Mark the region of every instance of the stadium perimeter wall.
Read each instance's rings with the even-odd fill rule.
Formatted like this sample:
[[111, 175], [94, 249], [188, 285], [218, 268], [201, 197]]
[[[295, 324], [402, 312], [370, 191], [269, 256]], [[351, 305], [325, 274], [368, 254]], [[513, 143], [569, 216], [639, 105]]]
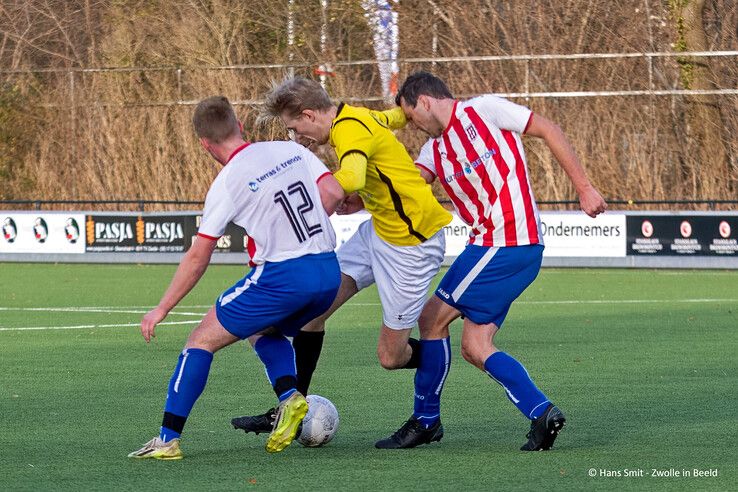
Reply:
[[[545, 245], [543, 267], [697, 268], [738, 269], [738, 212], [628, 212], [610, 211], [593, 219], [580, 212], [541, 212], [541, 218]], [[0, 239], [0, 262], [125, 263], [178, 263], [196, 235], [201, 218], [200, 212], [161, 212], [140, 213], [9, 211], [0, 211], [3, 235]], [[248, 238], [241, 227], [230, 224], [218, 243], [212, 262], [224, 264], [248, 264], [245, 247]], [[454, 215], [454, 220], [445, 229], [447, 246], [445, 264], [449, 264], [463, 249], [469, 234], [469, 227]], [[339, 247], [355, 232], [359, 224], [370, 217], [365, 212], [352, 215], [332, 217]]]

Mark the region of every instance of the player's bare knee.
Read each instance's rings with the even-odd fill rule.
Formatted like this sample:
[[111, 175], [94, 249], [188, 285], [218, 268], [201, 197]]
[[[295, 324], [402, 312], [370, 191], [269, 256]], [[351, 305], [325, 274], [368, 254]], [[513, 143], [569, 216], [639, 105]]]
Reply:
[[423, 333], [421, 331], [421, 337], [424, 339], [441, 339], [449, 337], [449, 332], [448, 325], [440, 323], [433, 323], [430, 328]]
[[390, 351], [384, 350], [380, 347], [377, 351], [377, 356], [379, 360], [380, 364], [384, 369], [391, 370], [402, 368], [408, 361], [404, 360], [403, 354], [394, 353]]
[[421, 338], [426, 339], [433, 338], [435, 316], [433, 314], [429, 313], [424, 310], [420, 315], [418, 319], [418, 325], [419, 331]]
[[478, 368], [483, 369], [486, 358], [483, 354], [487, 351], [481, 347], [469, 344], [465, 344], [462, 340], [461, 353], [463, 358], [468, 362]]
[[205, 350], [214, 353], [238, 340], [238, 338], [225, 330], [212, 312], [209, 312], [196, 329], [189, 336], [185, 346], [186, 349], [195, 348]]
[[213, 353], [220, 349], [222, 344], [216, 343], [214, 340], [202, 337], [193, 336], [194, 332], [187, 341], [184, 348], [187, 349], [199, 349], [204, 350]]
[[427, 302], [420, 315], [418, 321], [419, 332], [422, 339], [441, 339], [449, 336], [448, 325], [456, 317], [445, 312], [446, 306], [436, 297], [431, 297]]
[[394, 359], [380, 359], [380, 364], [384, 369], [389, 370], [394, 370], [402, 368], [405, 364], [399, 363]]
[[476, 366], [473, 351], [468, 350], [467, 346], [462, 345], [461, 350], [461, 354], [464, 360]]
[[421, 339], [440, 339], [448, 337], [448, 332], [447, 327], [441, 324], [435, 322], [435, 320], [430, 320], [426, 321], [421, 319], [418, 324]]

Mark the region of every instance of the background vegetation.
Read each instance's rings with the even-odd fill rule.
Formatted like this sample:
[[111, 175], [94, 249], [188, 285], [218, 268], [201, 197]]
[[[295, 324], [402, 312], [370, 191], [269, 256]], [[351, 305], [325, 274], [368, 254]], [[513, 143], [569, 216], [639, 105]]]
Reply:
[[[332, 61], [334, 75], [327, 78], [329, 91], [337, 99], [368, 98], [367, 106], [384, 107], [376, 65], [340, 65], [336, 63], [374, 58], [369, 29], [359, 0], [329, 0], [327, 14], [327, 44], [321, 48], [321, 9], [319, 0], [294, 1], [295, 43], [288, 46], [288, 0], [131, 0], [4, 0], [0, 12], [0, 199], [201, 199], [217, 169], [198, 145], [190, 126], [191, 103], [219, 92], [234, 101], [253, 138], [284, 137], [278, 129], [255, 130], [252, 124], [269, 83], [286, 75], [284, 68], [221, 68], [246, 64], [294, 64], [294, 73], [310, 76], [319, 64]], [[620, 0], [612, 3], [589, 0], [516, 0], [512, 2], [405, 0], [398, 2], [401, 59], [446, 56], [738, 50], [738, 5], [732, 0]], [[626, 199], [737, 199], [738, 187], [738, 95], [688, 96], [678, 95], [515, 99], [558, 122], [572, 139], [592, 179], [606, 197]], [[644, 59], [619, 59], [428, 63], [400, 63], [400, 78], [419, 68], [431, 69], [447, 79], [454, 93], [464, 97], [486, 92], [523, 92], [527, 81], [529, 91], [647, 90], [650, 82]], [[738, 88], [738, 64], [735, 57], [703, 59], [654, 58], [654, 89], [695, 89]], [[527, 139], [529, 163], [539, 200], [573, 199], [575, 194], [542, 142]], [[399, 133], [413, 154], [420, 147], [423, 137], [409, 129]], [[323, 149], [324, 158], [332, 160], [330, 149]]]

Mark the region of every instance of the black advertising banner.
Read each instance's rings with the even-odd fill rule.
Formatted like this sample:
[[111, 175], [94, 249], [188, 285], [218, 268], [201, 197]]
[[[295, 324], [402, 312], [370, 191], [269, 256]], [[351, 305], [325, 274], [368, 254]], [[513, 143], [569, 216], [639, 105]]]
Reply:
[[[247, 250], [247, 244], [248, 236], [243, 228], [229, 222], [223, 235], [218, 239], [214, 253], [232, 253], [230, 252], [242, 253]], [[186, 239], [185, 243], [186, 249], [190, 248], [199, 228], [202, 217], [202, 215], [188, 217], [191, 219], [186, 230]]]
[[[185, 251], [185, 245], [184, 226], [189, 217], [186, 216], [176, 215], [174, 216], [144, 216], [138, 219], [143, 222], [143, 242], [136, 251], [149, 252], [181, 252]], [[137, 227], [140, 227], [140, 222], [137, 220]]]
[[627, 254], [639, 256], [653, 255], [668, 256], [738, 256], [738, 215], [645, 215], [628, 215], [627, 220]]
[[187, 223], [194, 223], [194, 216], [176, 215], [137, 216], [133, 215], [87, 215], [85, 221], [87, 243], [86, 252], [185, 252], [185, 231], [192, 228]]

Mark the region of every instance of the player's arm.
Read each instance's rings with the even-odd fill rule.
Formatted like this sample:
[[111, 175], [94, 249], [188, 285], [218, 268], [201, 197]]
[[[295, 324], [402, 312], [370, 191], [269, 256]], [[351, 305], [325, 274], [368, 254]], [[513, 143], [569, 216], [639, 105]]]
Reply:
[[378, 111], [373, 113], [376, 119], [392, 130], [397, 130], [403, 128], [407, 123], [407, 119], [405, 113], [400, 106], [384, 111]]
[[355, 192], [364, 188], [366, 183], [366, 175], [368, 160], [366, 155], [363, 151], [357, 150], [349, 150], [344, 153], [340, 159], [339, 168], [334, 174], [335, 178], [346, 193], [349, 194]]
[[555, 157], [572, 182], [579, 196], [581, 209], [589, 216], [594, 217], [607, 209], [607, 204], [589, 180], [576, 155], [570, 143], [559, 126], [544, 117], [537, 114], [531, 114], [529, 123], [525, 133], [543, 139]]
[[158, 306], [145, 315], [141, 323], [141, 332], [147, 343], [154, 335], [155, 328], [190, 290], [195, 286], [206, 270], [217, 242], [216, 238], [211, 238], [198, 235], [191, 247], [185, 254], [169, 286], [160, 301]]
[[344, 200], [346, 196], [343, 188], [331, 173], [328, 172], [319, 178], [317, 183], [319, 190], [323, 207], [329, 216], [333, 214], [337, 210]]
[[417, 157], [414, 162], [415, 166], [420, 172], [422, 178], [430, 185], [436, 178], [436, 174], [432, 171], [434, 167], [433, 162], [434, 161], [433, 154], [433, 140], [429, 139], [421, 148]]
[[332, 138], [339, 161], [337, 171], [333, 174], [347, 194], [358, 191], [364, 188], [366, 184], [366, 175], [369, 159], [373, 154], [377, 139], [376, 139], [367, 125], [358, 120], [349, 118], [335, 122], [332, 132]]
[[315, 179], [321, 199], [321, 203], [328, 216], [333, 214], [339, 206], [345, 197], [344, 190], [334, 176], [317, 156], [308, 150], [300, 149], [303, 155], [308, 172]]
[[417, 163], [414, 165], [419, 169], [421, 176], [426, 182], [426, 183], [431, 184], [435, 179], [435, 174], [431, 173], [426, 167]]

